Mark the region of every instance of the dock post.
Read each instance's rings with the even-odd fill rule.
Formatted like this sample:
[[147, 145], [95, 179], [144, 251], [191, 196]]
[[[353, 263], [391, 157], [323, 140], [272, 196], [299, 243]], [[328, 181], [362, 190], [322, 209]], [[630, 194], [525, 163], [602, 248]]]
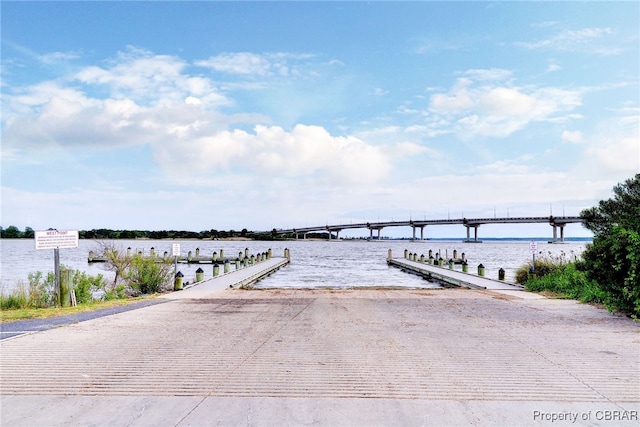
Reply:
[[454, 268], [454, 262], [453, 258], [450, 258], [448, 264], [450, 270], [453, 270]]
[[439, 255], [438, 264], [441, 268], [444, 264], [444, 259], [440, 256]]
[[408, 257], [408, 251], [406, 248], [404, 251], [404, 258], [407, 259]]
[[219, 275], [219, 265], [216, 261], [213, 266], [213, 276], [216, 277]]
[[230, 269], [230, 264], [228, 259], [227, 258], [224, 262], [224, 274], [229, 273]]
[[468, 273], [468, 263], [465, 261], [463, 261], [462, 266], [462, 272], [464, 273]]
[[224, 249], [221, 249], [220, 252], [220, 258], [223, 262], [224, 260]]
[[504, 281], [505, 279], [505, 270], [502, 268], [500, 268], [498, 274], [498, 278], [499, 280]]
[[250, 258], [250, 264], [253, 265], [256, 263], [256, 260], [254, 255], [251, 255]]
[[483, 264], [479, 264], [478, 267], [478, 276], [483, 277], [484, 277], [485, 273], [485, 268]]
[[182, 290], [183, 288], [183, 283], [182, 283], [184, 275], [179, 271], [178, 271], [175, 276], [174, 281], [174, 291]]
[[240, 253], [239, 251], [238, 258], [241, 262], [244, 258], [244, 256], [242, 250]]
[[272, 250], [270, 247], [267, 252], [267, 259], [271, 259], [272, 255]]
[[453, 251], [453, 259], [456, 260], [457, 258], [457, 251], [455, 248]]
[[388, 249], [388, 253], [387, 260], [390, 261], [392, 260], [392, 249]]
[[244, 253], [245, 257], [248, 257], [249, 255], [249, 249], [247, 248], [245, 248]]
[[204, 270], [201, 270], [203, 269], [199, 267], [196, 271], [196, 282], [200, 282], [200, 281], [204, 280]]
[[212, 260], [214, 263], [218, 260], [218, 256], [217, 252], [214, 251], [212, 255]]
[[423, 263], [424, 263], [425, 259], [425, 258], [424, 254], [421, 254], [420, 258], [420, 262]]
[[285, 248], [284, 253], [285, 258], [290, 261], [290, 252], [288, 248]]
[[128, 247], [127, 250], [127, 257], [130, 257], [131, 255], [131, 247]]
[[239, 270], [240, 268], [240, 262], [239, 258], [236, 258], [234, 262], [235, 266], [235, 270]]
[[187, 261], [190, 262], [191, 262], [193, 258], [192, 257], [192, 253], [193, 252], [189, 251], [187, 257]]
[[163, 259], [166, 263], [169, 259], [168, 251], [164, 251], [163, 255]]
[[200, 256], [200, 250], [201, 249], [197, 248], [196, 247], [195, 254], [196, 259], [198, 259]]
[[434, 263], [434, 259], [432, 255], [429, 255], [428, 262], [428, 264], [433, 265]]
[[156, 254], [155, 253], [155, 249], [156, 248], [152, 247], [150, 249], [150, 256], [151, 258], [155, 258]]

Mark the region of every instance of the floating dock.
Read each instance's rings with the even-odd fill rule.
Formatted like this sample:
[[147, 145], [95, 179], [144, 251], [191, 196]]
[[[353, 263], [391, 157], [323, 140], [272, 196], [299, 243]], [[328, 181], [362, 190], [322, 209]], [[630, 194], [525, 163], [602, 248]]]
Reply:
[[461, 287], [476, 289], [499, 290], [525, 290], [522, 286], [500, 280], [496, 280], [463, 272], [453, 270], [448, 267], [428, 264], [423, 262], [415, 261], [403, 258], [397, 259], [392, 257], [391, 251], [389, 251], [389, 256], [387, 260], [388, 265], [396, 267], [422, 276], [429, 280], [436, 280], [450, 286]]

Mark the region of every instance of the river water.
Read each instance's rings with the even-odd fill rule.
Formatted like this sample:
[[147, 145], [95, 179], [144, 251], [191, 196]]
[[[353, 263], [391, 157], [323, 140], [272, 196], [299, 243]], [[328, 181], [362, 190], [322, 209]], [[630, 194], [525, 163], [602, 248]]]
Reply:
[[[418, 277], [387, 266], [386, 261], [388, 250], [392, 249], [394, 257], [402, 257], [405, 249], [413, 253], [428, 255], [430, 249], [448, 260], [456, 249], [459, 257], [464, 253], [469, 263], [469, 272], [476, 273], [478, 264], [482, 263], [486, 267], [486, 277], [498, 278], [498, 269], [505, 268], [507, 282], [514, 279], [516, 269], [532, 259], [528, 241], [486, 241], [482, 243], [465, 243], [458, 241], [427, 240], [414, 242], [403, 240], [366, 241], [362, 240], [326, 241], [271, 241], [123, 240], [106, 241], [80, 240], [78, 249], [60, 249], [60, 264], [83, 271], [91, 275], [102, 274], [107, 278], [114, 277], [102, 263], [89, 264], [87, 260], [89, 251], [99, 252], [102, 244], [111, 244], [124, 252], [128, 248], [148, 254], [153, 247], [160, 256], [166, 251], [171, 255], [173, 243], [179, 243], [182, 256], [199, 248], [201, 256], [209, 256], [223, 249], [226, 257], [234, 257], [247, 248], [252, 255], [272, 249], [273, 256], [283, 256], [285, 247], [291, 251], [291, 264], [261, 281], [259, 287], [331, 287], [380, 286], [437, 287], [437, 285]], [[27, 283], [27, 273], [36, 271], [51, 272], [54, 268], [53, 250], [35, 250], [34, 240], [0, 239], [0, 274], [2, 290], [5, 294], [14, 289], [20, 281]], [[572, 258], [581, 254], [585, 249], [586, 242], [571, 242], [559, 244], [538, 242], [538, 256], [563, 254]], [[185, 275], [184, 282], [194, 282], [195, 272], [200, 266], [205, 272], [205, 278], [212, 277], [212, 264], [178, 264], [178, 269]]]

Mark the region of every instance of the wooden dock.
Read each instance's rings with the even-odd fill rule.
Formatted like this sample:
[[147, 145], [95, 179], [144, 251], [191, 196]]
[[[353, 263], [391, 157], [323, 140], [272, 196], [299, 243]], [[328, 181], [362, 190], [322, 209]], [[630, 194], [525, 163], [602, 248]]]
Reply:
[[525, 290], [522, 286], [512, 283], [505, 282], [458, 271], [452, 270], [448, 266], [443, 267], [406, 259], [396, 259], [389, 256], [387, 263], [392, 266], [420, 275], [430, 280], [436, 280], [450, 286], [471, 288], [476, 289], [501, 290]]

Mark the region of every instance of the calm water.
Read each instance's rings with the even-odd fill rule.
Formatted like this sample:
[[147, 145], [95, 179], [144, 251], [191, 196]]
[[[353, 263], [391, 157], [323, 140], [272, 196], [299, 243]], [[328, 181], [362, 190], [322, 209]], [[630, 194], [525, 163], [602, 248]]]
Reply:
[[[201, 256], [208, 256], [223, 249], [226, 256], [235, 256], [246, 248], [253, 254], [264, 252], [271, 248], [275, 256], [283, 256], [285, 247], [290, 249], [292, 260], [290, 265], [260, 282], [262, 287], [327, 287], [384, 286], [434, 287], [434, 285], [416, 276], [404, 273], [386, 265], [387, 250], [391, 249], [396, 257], [402, 257], [404, 250], [427, 256], [429, 250], [441, 253], [443, 257], [451, 257], [454, 249], [460, 254], [464, 252], [468, 260], [470, 272], [475, 272], [478, 264], [482, 263], [486, 268], [486, 276], [497, 278], [499, 268], [505, 268], [507, 280], [512, 280], [518, 267], [531, 260], [528, 242], [488, 241], [477, 244], [467, 244], [457, 241], [425, 241], [421, 242], [399, 241], [368, 242], [364, 241], [298, 241], [276, 242], [242, 241], [188, 241], [119, 240], [106, 242], [124, 251], [129, 247], [134, 251], [142, 251], [148, 254], [152, 246], [158, 254], [171, 253], [173, 243], [180, 243], [183, 256], [199, 247]], [[35, 250], [34, 240], [19, 240], [1, 239], [0, 244], [0, 274], [2, 289], [5, 293], [14, 289], [19, 281], [27, 282], [27, 273], [38, 271], [49, 272], [54, 270], [53, 250]], [[89, 240], [80, 240], [78, 249], [60, 249], [60, 264], [92, 274], [102, 274], [108, 278], [114, 277], [99, 263], [89, 264], [86, 259], [90, 250], [99, 252], [101, 242]], [[571, 257], [580, 255], [586, 246], [584, 242], [553, 244], [538, 242], [538, 252], [556, 254], [564, 253]], [[212, 265], [179, 264], [178, 268], [185, 276], [185, 281], [194, 281], [196, 270], [201, 266], [207, 278], [212, 276]]]

